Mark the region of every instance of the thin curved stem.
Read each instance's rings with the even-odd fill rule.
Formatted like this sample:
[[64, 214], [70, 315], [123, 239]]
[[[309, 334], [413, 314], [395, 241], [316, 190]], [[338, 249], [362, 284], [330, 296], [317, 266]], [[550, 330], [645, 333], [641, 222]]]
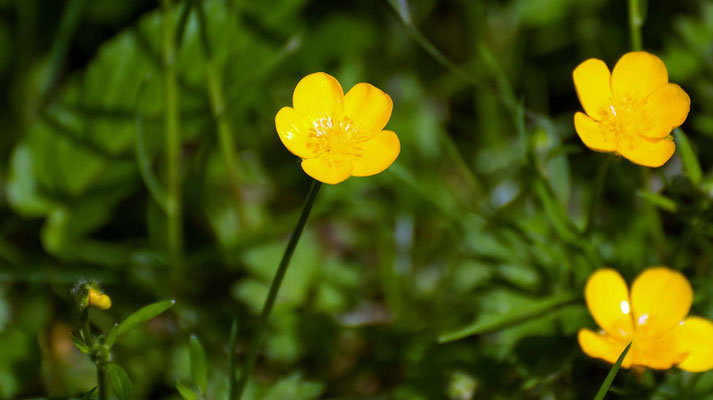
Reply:
[[269, 291], [261, 312], [260, 318], [252, 339], [239, 380], [236, 387], [234, 400], [240, 400], [244, 391], [256, 359], [258, 350], [261, 345], [264, 338], [266, 327], [282, 282], [297, 244], [300, 238], [307, 221], [317, 195], [321, 186], [321, 182], [314, 180], [308, 194], [301, 214], [296, 226], [291, 235], [277, 270], [270, 285]]
[[645, 20], [641, 14], [641, 10], [639, 0], [629, 0], [628, 3], [629, 23], [631, 46], [633, 51], [639, 51], [643, 49], [642, 42], [642, 36], [641, 29]]

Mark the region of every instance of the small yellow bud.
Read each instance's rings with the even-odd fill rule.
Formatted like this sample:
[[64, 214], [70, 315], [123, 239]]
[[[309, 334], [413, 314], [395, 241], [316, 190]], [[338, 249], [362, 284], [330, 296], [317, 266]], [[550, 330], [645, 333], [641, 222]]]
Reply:
[[111, 308], [111, 300], [109, 296], [100, 292], [93, 288], [90, 288], [88, 295], [88, 306], [93, 306], [99, 309], [104, 310]]

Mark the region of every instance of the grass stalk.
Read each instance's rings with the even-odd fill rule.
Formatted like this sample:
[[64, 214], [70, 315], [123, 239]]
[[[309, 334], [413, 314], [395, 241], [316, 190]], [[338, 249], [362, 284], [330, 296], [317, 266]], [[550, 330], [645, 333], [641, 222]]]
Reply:
[[293, 253], [300, 238], [307, 221], [317, 195], [321, 186], [321, 182], [313, 180], [302, 211], [299, 219], [290, 237], [277, 270], [271, 282], [268, 294], [264, 303], [258, 324], [249, 347], [239, 381], [235, 390], [235, 396], [230, 400], [240, 400], [245, 389], [255, 362], [258, 350], [263, 341], [268, 321], [271, 313], [281, 285]]
[[628, 0], [628, 8], [629, 20], [628, 18], [629, 25], [631, 45], [632, 50], [637, 51], [642, 50], [642, 35], [641, 31], [644, 21], [641, 11], [639, 0]]
[[165, 118], [164, 123], [166, 142], [166, 166], [168, 178], [167, 189], [168, 246], [170, 263], [176, 268], [180, 268], [183, 263], [182, 247], [183, 247], [181, 187], [180, 142], [180, 128], [178, 106], [178, 99], [179, 95], [176, 79], [175, 61], [176, 55], [173, 20], [170, 0], [162, 0], [162, 30], [164, 73]]

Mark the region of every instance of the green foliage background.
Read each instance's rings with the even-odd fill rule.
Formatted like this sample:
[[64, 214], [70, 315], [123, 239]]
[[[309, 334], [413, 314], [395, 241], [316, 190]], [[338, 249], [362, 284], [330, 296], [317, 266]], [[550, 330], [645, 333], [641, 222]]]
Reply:
[[[297, 81], [311, 72], [324, 71], [337, 77], [345, 89], [365, 80], [388, 92], [395, 102], [388, 128], [398, 133], [403, 148], [396, 163], [380, 175], [323, 187], [289, 270], [246, 399], [592, 399], [610, 366], [582, 355], [575, 337], [579, 328], [595, 326], [580, 296], [585, 279], [599, 266], [615, 266], [630, 281], [648, 265], [670, 265], [691, 279], [696, 294], [692, 313], [713, 318], [713, 225], [713, 2], [707, 1], [648, 2], [643, 34], [644, 48], [664, 58], [672, 81], [680, 84], [692, 98], [691, 115], [676, 135], [677, 153], [662, 169], [650, 170], [586, 149], [575, 134], [571, 117], [580, 108], [570, 75], [577, 63], [594, 56], [612, 64], [630, 49], [626, 2], [598, 0], [418, 0], [410, 1], [204, 0], [208, 42], [225, 100], [225, 112], [214, 119], [207, 84], [205, 51], [195, 11], [190, 13], [176, 55], [179, 89], [184, 244], [184, 266], [168, 262], [166, 220], [157, 189], [166, 180], [161, 12], [157, 2], [140, 0], [0, 0], [0, 398], [74, 397], [95, 387], [95, 370], [90, 360], [73, 347], [68, 332], [77, 330], [79, 316], [69, 291], [80, 277], [97, 278], [114, 301], [111, 310], [91, 313], [93, 325], [105, 330], [145, 304], [171, 297], [177, 301], [173, 309], [119, 339], [113, 361], [123, 366], [133, 384], [134, 398], [177, 399], [176, 381], [196, 390], [189, 361], [194, 333], [207, 352], [207, 399], [227, 398], [228, 335], [234, 318], [238, 325], [237, 361], [239, 366], [269, 284], [310, 183], [296, 159], [281, 145], [274, 128], [275, 111], [288, 104]], [[622, 371], [614, 382], [612, 398], [713, 398], [713, 373], [672, 372]], [[220, 117], [230, 126], [238, 165], [229, 174], [218, 127]], [[183, 3], [175, 2], [173, 20], [179, 19]]]

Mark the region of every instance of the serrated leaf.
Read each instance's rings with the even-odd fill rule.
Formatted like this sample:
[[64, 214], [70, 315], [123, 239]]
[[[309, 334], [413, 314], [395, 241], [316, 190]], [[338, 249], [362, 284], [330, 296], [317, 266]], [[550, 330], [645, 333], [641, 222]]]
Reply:
[[153, 318], [167, 310], [175, 304], [175, 300], [165, 300], [145, 306], [132, 314], [119, 324], [118, 331], [118, 335], [122, 335], [131, 329], [144, 322]]
[[132, 385], [128, 375], [122, 367], [114, 363], [108, 363], [108, 371], [109, 379], [111, 383], [112, 389], [116, 396], [121, 400], [131, 400]]
[[202, 395], [205, 396], [206, 392], [207, 382], [206, 357], [204, 349], [200, 341], [197, 336], [191, 334], [190, 343], [191, 374], [195, 384], [199, 389]]
[[184, 400], [198, 400], [198, 395], [197, 395], [189, 388], [179, 382], [177, 382], [175, 386], [177, 390], [181, 396]]

